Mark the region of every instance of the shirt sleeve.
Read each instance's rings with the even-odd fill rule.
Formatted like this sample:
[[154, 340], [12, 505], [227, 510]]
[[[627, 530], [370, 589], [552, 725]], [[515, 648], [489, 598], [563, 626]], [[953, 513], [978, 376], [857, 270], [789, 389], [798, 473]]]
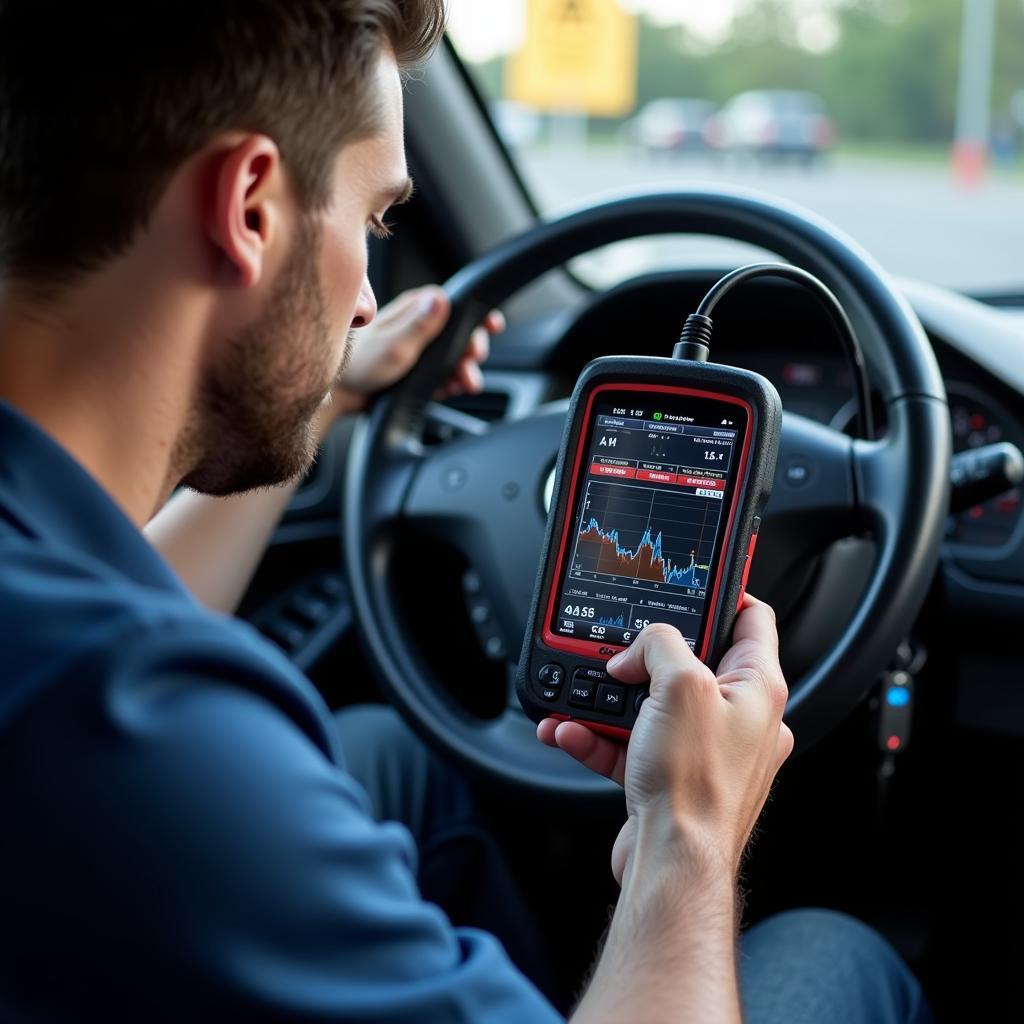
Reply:
[[137, 629], [77, 663], [74, 675], [26, 706], [0, 745], [0, 777], [19, 783], [2, 787], [1, 898], [6, 920], [4, 988], [21, 1008], [78, 1020], [85, 1009], [105, 1020], [542, 1022], [562, 1019], [508, 959], [498, 941], [483, 932], [453, 929], [441, 911], [420, 898], [415, 882], [413, 841], [401, 825], [373, 823], [360, 787], [335, 763], [328, 718], [303, 679], [282, 660], [221, 622], [201, 620]]

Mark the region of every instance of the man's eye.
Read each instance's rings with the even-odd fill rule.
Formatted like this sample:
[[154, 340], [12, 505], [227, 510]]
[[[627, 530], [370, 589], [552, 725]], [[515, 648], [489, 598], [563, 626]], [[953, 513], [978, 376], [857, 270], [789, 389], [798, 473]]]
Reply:
[[369, 232], [376, 238], [383, 240], [391, 237], [392, 233], [390, 226], [377, 216], [371, 216], [368, 228]]

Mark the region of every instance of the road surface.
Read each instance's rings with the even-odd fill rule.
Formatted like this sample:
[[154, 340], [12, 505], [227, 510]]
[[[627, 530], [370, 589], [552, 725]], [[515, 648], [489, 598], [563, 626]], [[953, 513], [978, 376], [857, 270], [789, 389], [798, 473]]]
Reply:
[[[601, 193], [631, 189], [710, 184], [738, 185], [800, 204], [826, 218], [863, 245], [891, 272], [966, 291], [1024, 291], [1024, 177], [998, 173], [972, 190], [956, 185], [948, 168], [940, 164], [883, 161], [837, 156], [814, 169], [797, 166], [736, 166], [701, 157], [653, 159], [641, 153], [628, 153], [608, 145], [567, 147], [543, 144], [519, 152], [517, 158], [528, 184], [544, 211], [551, 213], [567, 210]], [[608, 284], [642, 270], [698, 262], [731, 263], [762, 255], [721, 241], [670, 238], [626, 243], [586, 260], [583, 271], [598, 284]]]

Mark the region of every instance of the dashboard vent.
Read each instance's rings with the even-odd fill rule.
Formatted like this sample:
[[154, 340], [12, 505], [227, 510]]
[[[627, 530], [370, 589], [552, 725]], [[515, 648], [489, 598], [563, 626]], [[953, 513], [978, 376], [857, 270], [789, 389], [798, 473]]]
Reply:
[[502, 391], [485, 390], [477, 394], [467, 394], [455, 396], [446, 400], [444, 404], [461, 412], [487, 422], [494, 422], [505, 418], [510, 402], [509, 393]]
[[510, 406], [510, 396], [507, 392], [491, 390], [472, 395], [461, 395], [452, 397], [441, 403], [429, 403], [422, 441], [425, 445], [432, 445], [446, 443], [461, 435], [487, 433], [489, 424], [504, 419]]

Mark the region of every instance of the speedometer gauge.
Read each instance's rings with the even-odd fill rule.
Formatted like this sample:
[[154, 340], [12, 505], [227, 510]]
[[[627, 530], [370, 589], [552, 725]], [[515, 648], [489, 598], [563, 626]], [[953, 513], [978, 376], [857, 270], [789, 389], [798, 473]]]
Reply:
[[[1006, 440], [1024, 448], [1024, 429], [1004, 410], [986, 395], [969, 385], [950, 383], [947, 388], [952, 425], [954, 453]], [[947, 539], [959, 544], [983, 547], [999, 547], [1010, 541], [1021, 515], [1021, 488], [1016, 489], [950, 518], [947, 527]]]

